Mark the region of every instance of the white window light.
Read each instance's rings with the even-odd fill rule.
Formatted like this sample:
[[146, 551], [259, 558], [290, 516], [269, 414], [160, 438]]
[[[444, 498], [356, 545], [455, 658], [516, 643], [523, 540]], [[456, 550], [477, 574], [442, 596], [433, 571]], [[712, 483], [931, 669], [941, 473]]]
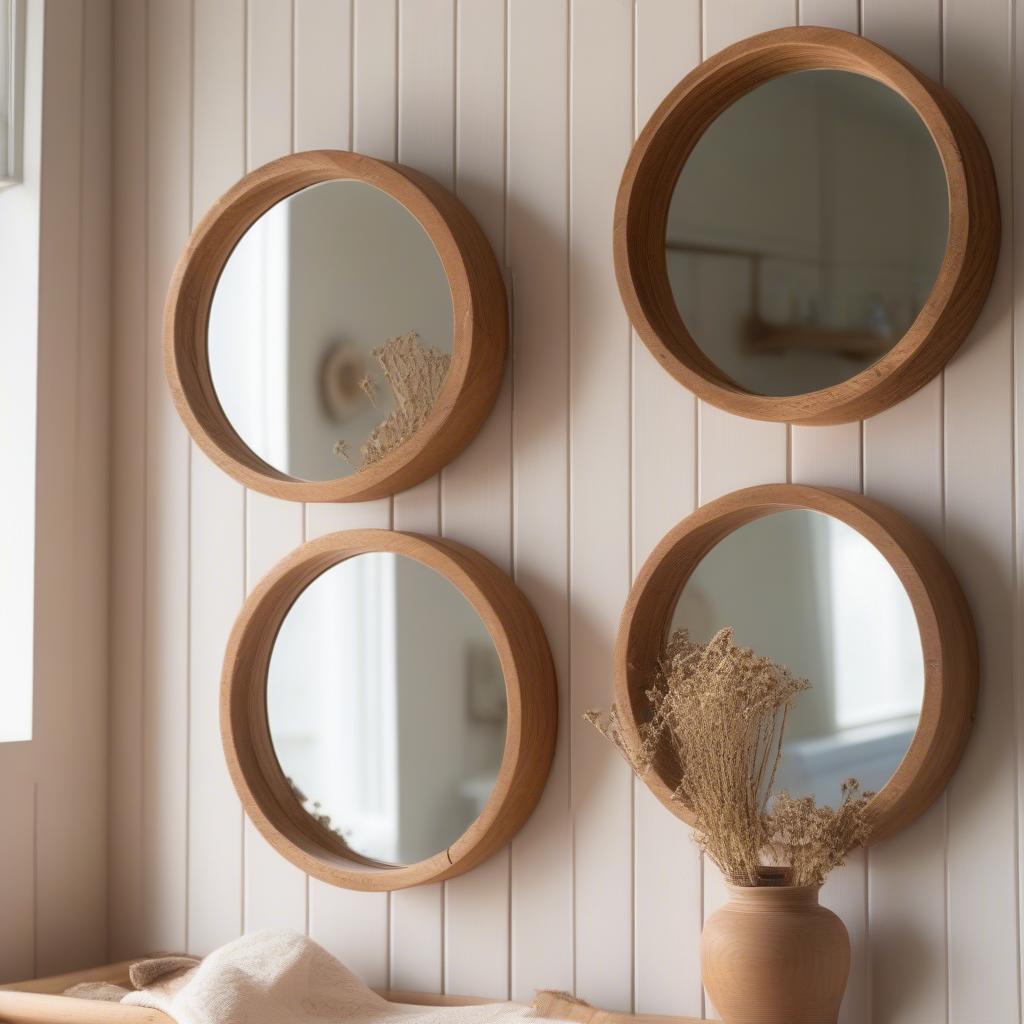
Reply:
[[[0, 648], [4, 653], [0, 684], [0, 745], [30, 741], [33, 735], [33, 698], [35, 614], [37, 357], [39, 294], [40, 156], [41, 152], [43, 3], [20, 0], [0, 0], [0, 321], [0, 462], [5, 468], [7, 486], [0, 502]], [[4, 189], [13, 175], [20, 185]], [[13, 111], [16, 131], [10, 132]]]
[[0, 187], [17, 183], [21, 180], [24, 80], [24, 52], [25, 6], [24, 0], [0, 0]]

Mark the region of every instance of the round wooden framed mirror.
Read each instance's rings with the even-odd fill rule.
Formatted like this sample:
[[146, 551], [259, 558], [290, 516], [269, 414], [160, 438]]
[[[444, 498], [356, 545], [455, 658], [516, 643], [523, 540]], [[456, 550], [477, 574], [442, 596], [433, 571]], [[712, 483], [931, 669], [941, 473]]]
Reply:
[[304, 544], [274, 567], [249, 595], [229, 639], [222, 678], [221, 730], [229, 771], [248, 815], [274, 848], [308, 874], [335, 885], [362, 890], [393, 890], [453, 877], [477, 865], [508, 842], [528, 818], [543, 790], [553, 755], [557, 725], [557, 695], [553, 663], [540, 621], [512, 580], [481, 555], [452, 541], [384, 530], [358, 530], [332, 534]]
[[480, 227], [456, 198], [430, 178], [407, 167], [341, 151], [309, 151], [277, 159], [244, 177], [211, 208], [192, 234], [175, 270], [164, 313], [165, 368], [175, 404], [192, 437], [221, 468], [249, 487], [274, 496], [299, 501], [358, 501], [394, 494], [428, 478], [462, 451], [488, 415], [502, 381], [509, 321], [505, 288], [497, 261]]
[[[875, 795], [868, 806], [873, 842], [896, 833], [924, 811], [942, 791], [956, 767], [971, 731], [978, 684], [977, 646], [970, 611], [951, 569], [927, 537], [902, 516], [865, 496], [836, 490], [784, 484], [754, 487], [731, 493], [700, 508], [666, 535], [641, 569], [622, 614], [615, 654], [616, 701], [628, 730], [650, 714], [647, 693], [670, 634], [684, 628], [693, 640], [704, 642], [725, 625], [735, 628], [735, 642], [771, 659], [812, 684], [791, 709], [775, 788], [837, 806], [843, 780], [852, 776]], [[664, 755], [645, 780], [665, 806], [692, 825], [690, 810], [673, 797], [679, 782], [677, 760]]]
[[813, 425], [845, 422], [871, 416], [910, 395], [937, 374], [963, 341], [985, 302], [999, 254], [1000, 222], [997, 190], [989, 153], [972, 119], [949, 93], [892, 54], [863, 38], [839, 30], [805, 27], [766, 32], [730, 46], [696, 68], [666, 97], [639, 136], [623, 174], [615, 209], [614, 256], [619, 289], [631, 320], [644, 342], [665, 369], [702, 399], [745, 417]]

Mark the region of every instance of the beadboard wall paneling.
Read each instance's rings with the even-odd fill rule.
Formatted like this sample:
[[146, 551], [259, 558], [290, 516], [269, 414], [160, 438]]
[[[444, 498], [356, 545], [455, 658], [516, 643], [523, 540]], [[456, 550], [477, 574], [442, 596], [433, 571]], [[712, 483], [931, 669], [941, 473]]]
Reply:
[[[699, 959], [699, 942], [703, 916], [703, 867], [701, 854], [691, 839], [689, 828], [666, 812], [658, 800], [639, 781], [634, 781], [634, 967], [636, 1012], [643, 1013], [671, 1012], [699, 1016], [703, 1007]], [[632, 569], [633, 575], [667, 531], [697, 506], [697, 401], [665, 372], [634, 332], [631, 342], [633, 364], [632, 449]], [[634, 135], [684, 73], [700, 63], [702, 52], [700, 0], [659, 0], [638, 5], [636, 13]]]
[[[245, 28], [246, 171], [294, 150], [295, 76], [295, 6], [275, 0], [250, 0], [247, 6]], [[305, 930], [308, 925], [308, 879], [298, 868], [279, 857], [247, 818], [243, 826], [243, 928], [248, 931], [272, 927]], [[261, 576], [276, 562], [305, 539], [305, 507], [248, 491], [246, 497], [244, 574], [246, 590], [251, 590]], [[195, 449], [194, 458], [204, 457]]]
[[[481, 224], [501, 264], [505, 265], [506, 227], [504, 188], [494, 184], [505, 180], [505, 69], [506, 21], [503, 0], [481, 0], [476, 4], [451, 3], [452, 19], [437, 18], [435, 31], [447, 31], [451, 40], [453, 144], [453, 189]], [[475, 547], [507, 572], [512, 573], [512, 437], [511, 370], [507, 368], [502, 390], [489, 420], [465, 455], [441, 472], [440, 532]], [[444, 883], [444, 986], [447, 991], [472, 991], [503, 1000], [510, 997], [511, 913], [511, 846], [475, 871]], [[474, 95], [472, 104], [458, 103], [459, 96]]]
[[514, 576], [540, 617], [546, 631], [558, 679], [559, 704], [558, 743], [546, 789], [531, 818], [511, 843], [511, 971], [513, 999], [528, 999], [541, 976], [551, 978], [551, 987], [571, 991], [575, 983], [573, 831], [571, 795], [569, 609], [569, 256], [569, 8], [567, 0], [518, 0], [507, 5], [506, 80], [506, 259], [513, 292], [512, 403], [512, 542]]
[[[954, 1021], [983, 1012], [994, 1019], [1007, 1019], [1020, 1012], [1021, 989], [1019, 973], [1019, 907], [1001, 892], [1017, 879], [1018, 798], [1015, 774], [1018, 751], [1015, 723], [1015, 645], [1021, 622], [1014, 617], [1015, 551], [1014, 492], [1013, 236], [1004, 217], [1002, 257], [987, 306], [960, 355], [944, 372], [943, 424], [946, 552], [958, 571], [978, 625], [984, 675], [976, 729], [983, 742], [973, 742], [948, 790], [947, 856], [949, 941], [949, 1014]], [[1012, 26], [1007, 5], [993, 0], [944, 7], [943, 81], [972, 112], [988, 142], [1003, 203], [1012, 209]]]
[[166, 286], [191, 222], [192, 65], [193, 47], [190, 4], [147, 4], [146, 36], [138, 42], [146, 47], [144, 120], [147, 199], [142, 227], [145, 232], [144, 314], [146, 355], [145, 376], [137, 384], [145, 390], [145, 467], [143, 493], [145, 523], [143, 591], [142, 757], [133, 770], [141, 772], [141, 863], [144, 888], [140, 907], [143, 946], [147, 949], [181, 949], [187, 947], [189, 818], [190, 628], [190, 587], [192, 540], [190, 497], [190, 441], [174, 410], [164, 378], [161, 346], [162, 312]]
[[[188, 859], [189, 898], [186, 925], [189, 948], [212, 948], [238, 935], [242, 924], [243, 818], [221, 753], [218, 716], [210, 711], [217, 706], [224, 639], [233, 624], [232, 605], [239, 606], [245, 595], [245, 489], [199, 454], [194, 446], [190, 449], [191, 570], [189, 592], [190, 654], [189, 658]], [[195, 91], [210, 100], [194, 107], [190, 218], [192, 222], [245, 171], [245, 0], [206, 0], [194, 6], [193, 78]]]
[[[394, 60], [383, 63], [383, 70], [391, 87], [375, 88], [356, 74], [357, 65], [364, 77], [374, 65], [354, 60], [353, 31], [357, 2], [307, 2], [295, 6], [295, 149], [354, 148], [356, 128], [370, 121], [390, 132], [386, 155], [393, 159], [394, 86]], [[351, 892], [309, 879], [309, 934], [328, 948], [351, 948], [351, 968], [376, 986], [390, 983], [389, 964], [390, 894]], [[305, 512], [306, 540], [337, 530], [356, 527], [389, 528], [393, 509], [389, 498], [357, 505], [308, 505]], [[393, 37], [394, 4], [377, 4], [385, 18], [384, 31]], [[357, 84], [367, 103], [390, 104], [383, 119], [380, 106], [353, 106]], [[440, 928], [427, 928], [424, 939], [440, 944]]]
[[630, 326], [617, 295], [612, 258], [611, 216], [620, 175], [633, 140], [633, 22], [629, 3], [573, 3], [570, 22], [569, 242], [570, 582], [570, 735], [575, 881], [575, 980], [577, 989], [598, 1005], [628, 1005], [632, 996], [632, 786], [627, 766], [583, 718], [584, 711], [606, 702], [616, 627], [630, 584]]
[[[702, 919], [725, 899], [720, 874], [699, 856], [683, 825], [667, 814], [580, 722], [581, 711], [611, 698], [610, 650], [630, 579], [663, 532], [698, 505], [739, 486], [788, 480], [861, 489], [912, 515], [948, 553], [980, 618], [984, 679], [976, 737], [948, 795], [902, 836], [856, 857], [830, 879], [822, 898], [847, 921], [855, 953], [842, 1024], [1019, 1021], [1018, 750], [1013, 624], [1016, 569], [1013, 356], [1013, 239], [1008, 216], [1000, 274], [978, 328], [944, 375], [898, 407], [864, 423], [810, 429], [743, 421], [697, 401], [658, 367], [630, 329], [615, 293], [610, 254], [611, 206], [630, 142], [666, 91], [702, 58], [755, 31], [799, 23], [860, 30], [949, 84], [977, 119], [992, 149], [1007, 210], [1022, 166], [1011, 149], [1013, 9], [999, 0], [764, 0], [489, 0], [116, 0], [115, 525], [110, 893], [111, 955], [160, 946], [203, 952], [244, 930], [273, 924], [306, 930], [375, 984], [528, 999], [536, 987], [562, 988], [614, 1008], [714, 1015], [701, 989], [697, 950]], [[277, 856], [243, 818], [223, 767], [216, 719], [220, 654], [243, 595], [272, 563], [305, 538], [362, 525], [446, 535], [475, 546], [513, 574], [544, 620], [560, 678], [560, 738], [550, 782], [536, 813], [510, 846], [472, 873], [443, 884], [389, 895], [345, 892], [310, 880]], [[168, 404], [160, 363], [159, 311], [171, 266], [191, 224], [235, 177], [278, 155], [310, 147], [341, 147], [412, 164], [454, 189], [478, 217], [507, 271], [515, 337], [505, 386], [489, 422], [467, 451], [435, 478], [398, 497], [359, 505], [289, 505], [240, 489], [190, 443]]]
[[114, 25], [113, 159], [112, 182], [115, 197], [113, 225], [113, 367], [111, 534], [111, 643], [109, 780], [110, 822], [107, 868], [118, 892], [109, 894], [110, 952], [139, 950], [143, 946], [142, 809], [143, 685], [145, 642], [143, 630], [145, 573], [146, 362], [148, 357], [144, 286], [147, 240], [144, 226], [148, 196], [145, 149], [147, 52], [145, 44], [147, 13], [145, 4], [125, 4], [115, 8]]
[[[868, 910], [870, 926], [871, 1006], [879, 1016], [890, 1006], [915, 1023], [946, 1019], [948, 1003], [947, 866], [947, 798], [945, 793], [912, 828], [868, 853]], [[943, 431], [944, 375], [939, 376], [903, 403], [865, 422], [863, 432], [862, 481], [864, 492], [907, 514], [945, 550], [944, 516]], [[942, 78], [942, 10], [937, 0], [915, 0], [903, 11], [881, 0], [866, 0], [862, 14], [865, 33], [941, 82]], [[946, 985], [931, 981], [946, 978]]]
[[[734, 416], [704, 402], [698, 402], [698, 428], [697, 455], [698, 505], [741, 487], [788, 479], [791, 430], [787, 425], [748, 420]], [[703, 58], [707, 57], [752, 33], [795, 24], [797, 12], [792, 0], [764, 0], [754, 8], [744, 0], [717, 0], [703, 6]], [[728, 896], [723, 877], [715, 865], [704, 857], [703, 914], [705, 919], [727, 901]], [[848, 991], [855, 1001], [860, 987], [857, 973], [852, 967]], [[706, 993], [703, 1006], [708, 1016], [714, 1018], [717, 1014]]]
[[[839, 1024], [855, 1024], [871, 1020], [871, 985], [869, 947], [868, 895], [870, 851], [859, 851], [849, 857], [847, 864], [831, 873], [821, 893], [821, 902], [841, 916], [848, 928], [851, 942], [851, 969]], [[795, 483], [823, 484], [858, 491], [863, 489], [863, 429], [860, 423], [813, 428], [805, 427], [788, 427], [788, 480]], [[816, 24], [856, 31], [861, 12], [857, 0], [814, 0], [800, 4], [797, 11], [797, 24]]]

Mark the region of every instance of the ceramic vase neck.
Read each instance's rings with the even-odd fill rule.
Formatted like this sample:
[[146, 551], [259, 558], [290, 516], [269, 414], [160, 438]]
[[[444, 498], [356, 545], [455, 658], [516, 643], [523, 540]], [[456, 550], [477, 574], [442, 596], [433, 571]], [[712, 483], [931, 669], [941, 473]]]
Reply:
[[751, 911], [778, 910], [788, 908], [812, 907], [818, 905], [820, 886], [741, 886], [728, 884], [731, 905], [735, 910]]

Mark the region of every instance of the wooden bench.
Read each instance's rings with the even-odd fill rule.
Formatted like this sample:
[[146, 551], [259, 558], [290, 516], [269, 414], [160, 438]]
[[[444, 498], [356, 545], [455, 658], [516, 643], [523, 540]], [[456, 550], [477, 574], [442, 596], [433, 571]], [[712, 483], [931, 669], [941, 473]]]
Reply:
[[[63, 996], [63, 992], [74, 985], [85, 982], [108, 982], [129, 987], [128, 969], [137, 959], [56, 976], [0, 986], [0, 1021], [4, 1024], [173, 1024], [172, 1019], [161, 1011], [109, 1002]], [[604, 1011], [559, 993], [539, 991], [533, 1004], [542, 1019], [569, 1021], [579, 1024], [710, 1024], [691, 1017], [628, 1014]], [[413, 1005], [438, 1006], [476, 1005], [495, 1001], [477, 997], [390, 990], [378, 990], [388, 1001]]]

